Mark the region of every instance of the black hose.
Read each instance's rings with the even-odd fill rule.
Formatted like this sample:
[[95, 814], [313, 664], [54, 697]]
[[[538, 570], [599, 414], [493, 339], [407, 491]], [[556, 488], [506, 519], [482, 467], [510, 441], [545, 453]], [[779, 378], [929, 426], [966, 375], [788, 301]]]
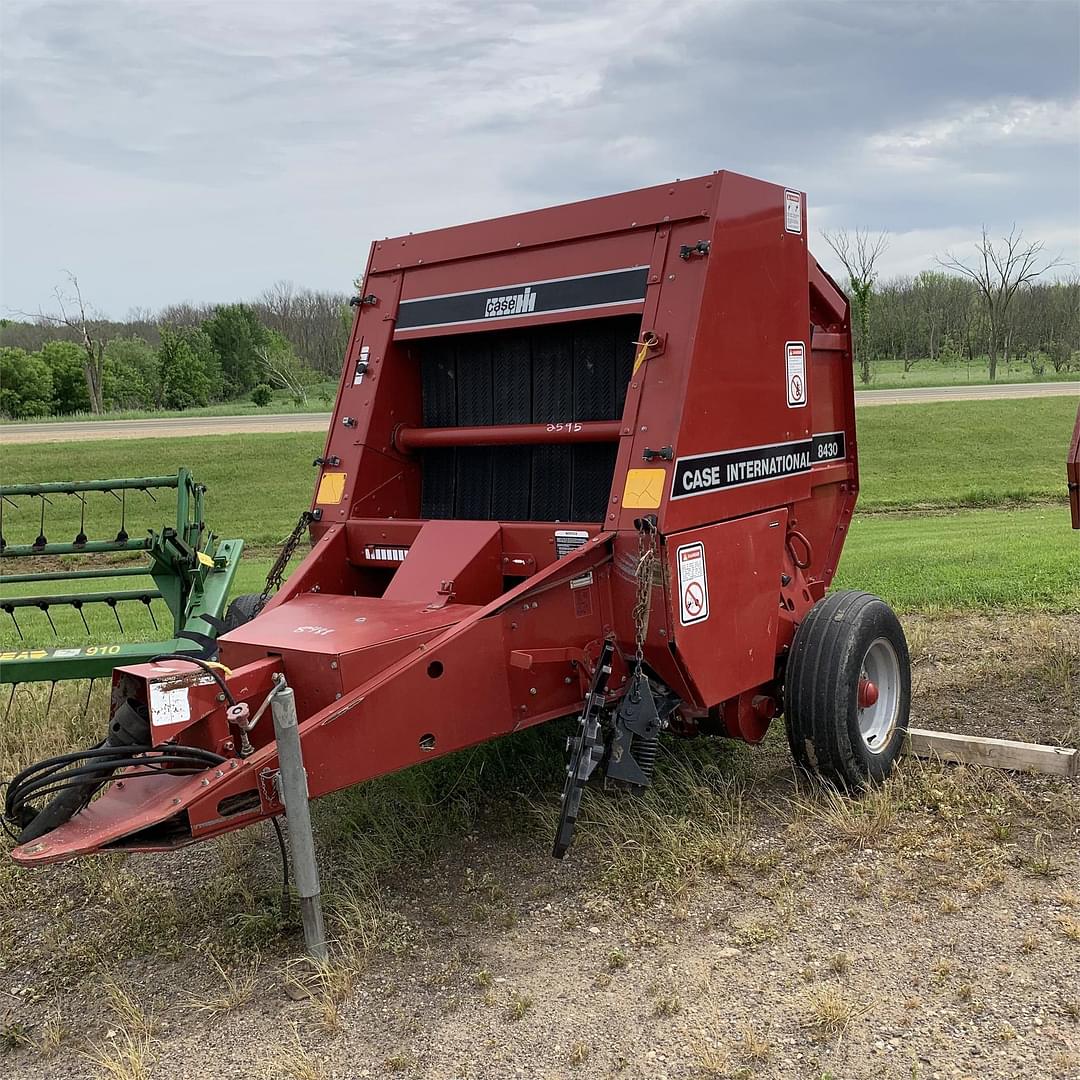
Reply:
[[270, 819], [275, 832], [281, 857], [282, 873], [281, 909], [283, 920], [287, 920], [291, 912], [291, 895], [288, 858], [285, 840], [281, 826], [277, 816]]
[[[57, 755], [24, 768], [8, 783], [4, 801], [4, 829], [20, 844], [25, 844], [53, 830], [87, 806], [97, 791], [105, 784], [121, 778], [158, 775], [168, 766], [170, 772], [185, 775], [219, 765], [225, 758], [201, 748], [167, 744], [151, 746], [149, 717], [144, 703], [129, 699], [121, 704], [110, 721], [109, 735], [104, 742], [83, 750]], [[32, 802], [44, 799], [50, 800], [42, 807], [35, 807]], [[21, 831], [16, 835], [9, 822]]]
[[230, 705], [235, 705], [236, 701], [223, 678], [210, 662], [189, 653], [176, 652], [157, 655], [149, 659], [151, 664], [166, 660], [176, 660], [189, 662], [199, 667], [214, 679]]

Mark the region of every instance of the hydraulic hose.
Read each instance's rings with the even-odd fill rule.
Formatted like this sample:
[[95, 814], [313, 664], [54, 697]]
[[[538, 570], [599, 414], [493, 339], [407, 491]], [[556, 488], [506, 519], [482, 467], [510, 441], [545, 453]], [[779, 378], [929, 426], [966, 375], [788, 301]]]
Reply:
[[[28, 767], [15, 776], [8, 785], [4, 808], [4, 818], [21, 831], [8, 830], [20, 845], [31, 842], [63, 824], [88, 805], [93, 796], [121, 768], [131, 770], [123, 774], [125, 778], [152, 775], [167, 771], [183, 775], [208, 768], [225, 760], [218, 754], [199, 748], [170, 745], [155, 747], [150, 744], [150, 725], [146, 706], [129, 698], [115, 712], [110, 722], [107, 738], [95, 747], [49, 758]], [[52, 796], [41, 810], [32, 805], [30, 801]]]

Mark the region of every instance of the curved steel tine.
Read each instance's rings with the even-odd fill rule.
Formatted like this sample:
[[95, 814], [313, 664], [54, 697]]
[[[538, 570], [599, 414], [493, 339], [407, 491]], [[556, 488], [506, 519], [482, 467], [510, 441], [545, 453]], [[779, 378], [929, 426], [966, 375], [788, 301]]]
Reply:
[[88, 713], [95, 680], [96, 679], [90, 678], [86, 700], [83, 709], [83, 717]]
[[18, 685], [18, 683], [13, 683], [12, 685], [4, 715], [4, 725], [6, 726], [8, 718]]
[[83, 601], [75, 601], [72, 605], [79, 614], [84, 624], [84, 627], [88, 636], [90, 635], [90, 631], [83, 609]]
[[150, 617], [154, 629], [157, 630], [158, 626], [153, 610], [153, 604], [151, 598], [143, 598], [142, 602], [143, 602]]
[[12, 619], [16, 631], [20, 640], [25, 640], [15, 615], [14, 608], [5, 609]]
[[50, 684], [50, 689], [46, 705], [45, 716], [48, 719], [55, 690], [56, 684], [56, 680], [52, 680]]
[[51, 616], [50, 605], [47, 603], [43, 603], [38, 605], [38, 606], [45, 614], [55, 638], [59, 638], [56, 628]]

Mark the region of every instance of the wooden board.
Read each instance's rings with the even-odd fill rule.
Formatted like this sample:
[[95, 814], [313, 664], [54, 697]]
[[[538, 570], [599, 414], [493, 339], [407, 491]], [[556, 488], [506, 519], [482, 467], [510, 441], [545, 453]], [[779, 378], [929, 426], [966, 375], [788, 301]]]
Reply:
[[919, 757], [946, 760], [1010, 770], [1029, 771], [1058, 776], [1080, 776], [1080, 752], [1075, 749], [993, 738], [945, 733], [910, 727], [904, 752]]

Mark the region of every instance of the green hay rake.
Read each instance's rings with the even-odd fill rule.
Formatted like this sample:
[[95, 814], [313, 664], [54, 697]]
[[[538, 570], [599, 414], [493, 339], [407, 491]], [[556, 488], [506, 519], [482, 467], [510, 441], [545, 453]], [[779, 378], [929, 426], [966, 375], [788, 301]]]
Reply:
[[[205, 487], [195, 482], [187, 469], [181, 467], [175, 475], [71, 482], [0, 485], [0, 611], [6, 623], [0, 654], [0, 684], [10, 685], [8, 711], [19, 684], [87, 680], [109, 677], [115, 666], [145, 662], [161, 654], [181, 653], [206, 660], [216, 655], [216, 636], [226, 628], [222, 614], [244, 545], [240, 539], [221, 539], [208, 529], [203, 518]], [[155, 504], [160, 491], [175, 490], [176, 524], [131, 537], [126, 529], [131, 499], [142, 494]], [[93, 492], [112, 497], [120, 515], [118, 532], [110, 539], [91, 539], [86, 534], [87, 512]], [[31, 543], [9, 543], [4, 532], [4, 512], [25, 522], [30, 509], [39, 535]], [[47, 513], [54, 512], [71, 523], [78, 519], [78, 532], [71, 542], [52, 542], [47, 535]], [[146, 612], [141, 618], [153, 641], [130, 640], [138, 634], [124, 624], [133, 607]], [[101, 629], [99, 617], [86, 618], [88, 611], [111, 609], [117, 632]], [[64, 638], [81, 627], [88, 639], [85, 644], [69, 644]], [[40, 646], [45, 628], [57, 645]], [[38, 585], [49, 585], [66, 591], [37, 592]], [[13, 566], [32, 567], [31, 572], [7, 573]], [[72, 583], [94, 582], [86, 591]], [[139, 587], [129, 587], [134, 579], [142, 579]]]

